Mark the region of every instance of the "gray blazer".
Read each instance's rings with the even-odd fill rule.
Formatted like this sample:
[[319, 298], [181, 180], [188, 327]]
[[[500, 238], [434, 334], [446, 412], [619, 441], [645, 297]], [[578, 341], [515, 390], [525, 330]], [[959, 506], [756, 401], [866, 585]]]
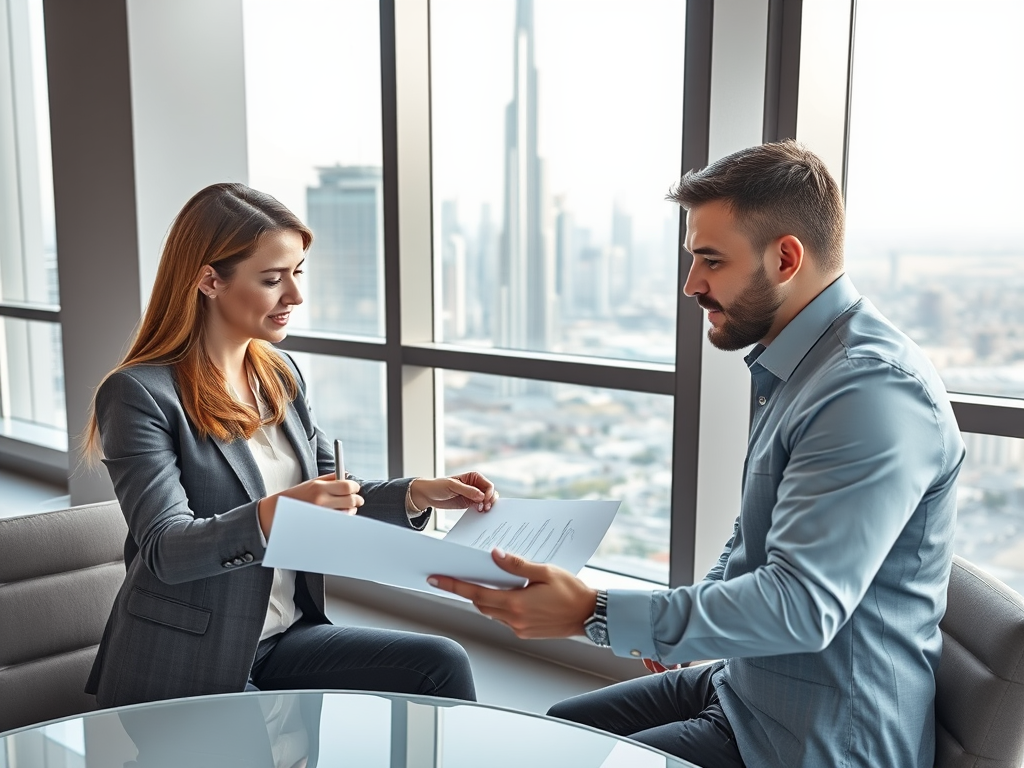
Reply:
[[[130, 530], [124, 546], [126, 578], [112, 608], [86, 689], [104, 707], [187, 696], [240, 691], [245, 687], [267, 611], [274, 571], [260, 566], [265, 550], [261, 541], [256, 505], [266, 494], [261, 475], [245, 441], [224, 442], [213, 438], [201, 439], [183, 407], [172, 367], [140, 364], [108, 377], [97, 393], [96, 410], [106, 466]], [[305, 382], [287, 355], [302, 392], [288, 407], [283, 430], [301, 462], [304, 481], [334, 471], [333, 453], [323, 432], [317, 427], [305, 395]], [[403, 506], [411, 478], [380, 482], [360, 482], [365, 503], [359, 514], [405, 526], [423, 528], [430, 512], [410, 521]], [[324, 578], [319, 574], [299, 573], [294, 598], [306, 621], [329, 623], [324, 612]]]

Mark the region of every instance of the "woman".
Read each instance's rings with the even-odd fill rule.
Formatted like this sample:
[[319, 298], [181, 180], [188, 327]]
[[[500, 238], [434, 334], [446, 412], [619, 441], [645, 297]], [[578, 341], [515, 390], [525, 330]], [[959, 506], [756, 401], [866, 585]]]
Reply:
[[335, 478], [333, 454], [306, 401], [304, 382], [292, 359], [269, 345], [285, 338], [289, 314], [302, 301], [299, 280], [312, 233], [276, 199], [239, 184], [215, 184], [199, 192], [182, 209], [169, 231], [150, 302], [129, 353], [98, 388], [86, 440], [94, 456], [100, 449], [130, 530], [125, 545], [126, 579], [114, 603], [86, 689], [104, 706], [249, 689], [344, 688], [426, 694], [473, 700], [476, 696], [468, 658], [460, 645], [445, 638], [385, 630], [332, 626], [324, 614], [324, 583], [321, 575], [263, 568], [261, 562], [279, 498], [288, 497], [417, 529], [425, 527], [433, 507], [489, 509], [496, 497], [492, 484], [476, 472], [450, 478], [364, 482], [355, 477]]

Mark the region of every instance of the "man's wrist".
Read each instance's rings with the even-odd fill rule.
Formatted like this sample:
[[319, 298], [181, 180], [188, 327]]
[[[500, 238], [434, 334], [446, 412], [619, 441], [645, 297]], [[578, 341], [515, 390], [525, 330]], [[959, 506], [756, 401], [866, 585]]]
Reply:
[[584, 623], [584, 632], [588, 638], [598, 646], [606, 647], [610, 645], [607, 617], [608, 594], [606, 590], [594, 590], [594, 605], [592, 614]]

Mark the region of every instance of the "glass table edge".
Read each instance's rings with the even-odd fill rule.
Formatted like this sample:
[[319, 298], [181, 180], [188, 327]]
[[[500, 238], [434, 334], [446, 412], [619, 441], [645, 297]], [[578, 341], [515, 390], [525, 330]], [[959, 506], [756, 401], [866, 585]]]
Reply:
[[349, 689], [300, 689], [288, 690], [232, 692], [154, 701], [93, 710], [0, 732], [0, 741], [21, 734], [58, 724], [103, 715], [115, 715], [119, 712], [139, 710], [178, 705], [191, 702], [225, 700], [247, 697], [294, 695], [347, 695], [370, 696], [391, 701], [403, 701], [441, 708], [451, 708], [461, 706], [491, 710], [553, 722], [625, 743], [666, 758], [666, 765], [687, 768], [694, 765], [684, 759], [626, 737], [617, 735], [591, 726], [506, 706], [441, 697]]

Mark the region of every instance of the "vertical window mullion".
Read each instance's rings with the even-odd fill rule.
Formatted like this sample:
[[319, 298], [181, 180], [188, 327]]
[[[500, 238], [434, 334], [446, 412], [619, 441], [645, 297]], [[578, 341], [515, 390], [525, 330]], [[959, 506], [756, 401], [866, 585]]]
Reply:
[[389, 453], [389, 475], [432, 476], [437, 469], [436, 437], [441, 414], [436, 412], [435, 374], [429, 369], [403, 365], [402, 344], [433, 342], [433, 264], [432, 241], [429, 60], [429, 3], [425, 0], [381, 0], [381, 24], [385, 201], [384, 224]]

